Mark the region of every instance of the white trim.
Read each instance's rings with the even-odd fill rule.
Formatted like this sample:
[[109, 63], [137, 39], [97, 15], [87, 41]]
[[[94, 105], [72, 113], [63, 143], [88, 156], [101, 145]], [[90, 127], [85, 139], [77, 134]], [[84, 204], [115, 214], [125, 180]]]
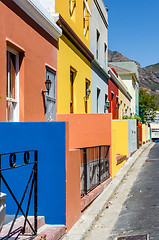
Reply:
[[6, 100], [12, 102], [17, 103], [19, 101], [17, 99], [13, 99], [13, 98], [6, 97]]
[[73, 4], [72, 0], [70, 0], [70, 10], [71, 20], [73, 16]]
[[58, 38], [62, 35], [62, 31], [60, 27], [55, 23], [53, 18], [43, 7], [37, 0], [11, 0], [14, 2], [22, 9], [35, 21], [46, 31], [55, 39], [58, 40]]

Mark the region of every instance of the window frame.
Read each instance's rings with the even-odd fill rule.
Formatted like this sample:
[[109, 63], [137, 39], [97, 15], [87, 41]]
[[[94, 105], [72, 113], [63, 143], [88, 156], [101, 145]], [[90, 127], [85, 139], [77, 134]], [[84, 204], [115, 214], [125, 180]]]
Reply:
[[75, 8], [76, 6], [76, 0], [69, 0], [70, 4], [70, 15], [71, 19], [75, 18], [73, 17]]
[[8, 46], [7, 47], [7, 70], [6, 93], [7, 93], [8, 90], [7, 85], [8, 87], [9, 78], [8, 73], [9, 75], [8, 68], [9, 63], [8, 61], [8, 57], [9, 53], [11, 53], [15, 55], [15, 98], [9, 97], [7, 95], [9, 94], [6, 94], [6, 99], [6, 103], [9, 102], [13, 105], [15, 104], [17, 106], [12, 106], [14, 107], [13, 114], [13, 119], [9, 120], [9, 118], [7, 108], [7, 104], [6, 107], [6, 121], [9, 122], [19, 122], [19, 52], [12, 48]]
[[108, 44], [104, 43], [104, 62], [106, 68], [107, 58], [107, 45]]
[[101, 92], [101, 90], [98, 86], [97, 89], [97, 113], [99, 113], [99, 99]]
[[97, 29], [96, 32], [96, 59], [99, 60], [99, 51], [100, 41], [99, 43], [100, 39], [99, 41], [100, 37], [100, 33]]
[[[46, 95], [46, 118], [47, 116], [47, 100], [53, 102], [55, 105], [55, 119], [50, 120], [46, 119], [48, 121], [55, 121], [56, 119], [56, 112], [57, 108], [56, 103], [57, 105], [56, 94], [56, 71], [51, 68], [48, 66], [45, 67], [46, 79], [47, 77], [47, 72], [49, 72], [54, 75], [54, 82], [55, 80], [54, 85], [54, 97], [53, 97], [49, 95], [48, 94], [47, 92]], [[50, 92], [48, 93], [50, 94]]]

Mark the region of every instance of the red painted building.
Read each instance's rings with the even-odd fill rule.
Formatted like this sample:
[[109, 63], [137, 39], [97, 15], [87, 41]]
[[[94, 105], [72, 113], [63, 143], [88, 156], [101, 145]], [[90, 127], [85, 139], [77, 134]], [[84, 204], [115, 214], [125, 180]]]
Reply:
[[[118, 104], [119, 96], [119, 92], [118, 87], [114, 80], [112, 79], [114, 78], [110, 78], [108, 81], [108, 101], [110, 102], [110, 106], [108, 110], [109, 113], [112, 113], [112, 119], [118, 119], [119, 113], [118, 114], [119, 110], [119, 106]], [[114, 72], [117, 77], [118, 77], [118, 75], [113, 68], [111, 70]]]
[[[61, 30], [54, 22], [48, 13], [39, 5], [35, 6], [32, 2], [27, 0], [23, 1], [19, 0], [1, 0], [0, 5], [0, 65], [0, 121], [45, 121], [52, 113], [53, 108], [56, 116], [56, 82], [57, 60], [57, 51], [58, 39], [61, 34]], [[49, 97], [45, 95], [43, 97], [41, 89], [45, 90], [45, 82], [48, 74], [52, 82], [52, 86]], [[48, 105], [48, 112], [46, 112], [45, 103]]]

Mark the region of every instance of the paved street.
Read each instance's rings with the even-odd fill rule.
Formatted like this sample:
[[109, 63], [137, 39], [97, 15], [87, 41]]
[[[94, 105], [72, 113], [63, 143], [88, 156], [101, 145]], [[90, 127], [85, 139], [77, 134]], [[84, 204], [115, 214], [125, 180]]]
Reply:
[[[138, 239], [138, 240], [142, 239], [159, 240], [159, 143], [156, 143], [152, 148], [150, 147], [143, 152], [134, 165], [131, 170], [127, 175], [117, 191], [114, 195], [96, 223], [86, 239], [88, 240], [103, 239], [115, 240], [119, 237], [133, 236], [132, 240]], [[142, 235], [146, 234], [150, 237], [148, 238], [142, 236], [142, 238], [135, 238], [134, 235]], [[126, 240], [131, 238], [121, 238], [119, 239]]]

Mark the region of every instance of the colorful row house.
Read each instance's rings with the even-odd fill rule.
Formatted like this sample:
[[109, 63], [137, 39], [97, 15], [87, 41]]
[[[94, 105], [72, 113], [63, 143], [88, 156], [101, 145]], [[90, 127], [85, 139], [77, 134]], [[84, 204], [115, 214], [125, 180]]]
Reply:
[[109, 81], [109, 103], [110, 101], [109, 113], [112, 113], [112, 118], [115, 119], [122, 119], [124, 115], [126, 115], [130, 116], [130, 112], [131, 106], [132, 97], [129, 92], [128, 89], [118, 74], [115, 70], [114, 65], [109, 64], [109, 72], [110, 76]]
[[[2, 33], [3, 44], [1, 44], [2, 50], [2, 58], [7, 67], [3, 67], [2, 76], [2, 86], [0, 95], [2, 99], [0, 102], [2, 111], [1, 118], [2, 121], [48, 121], [56, 120], [56, 114], [81, 113], [112, 113], [113, 119], [121, 118], [125, 115], [138, 115], [138, 74], [135, 63], [112, 63], [112, 74], [108, 75], [108, 41], [107, 37], [108, 25], [108, 12], [102, 0], [81, 1], [77, 0], [73, 1], [69, 1], [62, 4], [61, 1], [47, 1], [41, 0], [37, 1], [33, 0], [22, 3], [17, 0], [11, 2], [1, 1], [2, 9], [6, 7], [6, 11], [1, 16], [5, 15], [15, 22], [16, 29], [7, 27], [9, 23], [6, 19]], [[49, 92], [44, 90], [46, 80], [51, 80], [51, 88]], [[130, 100], [131, 96], [133, 100], [130, 107]], [[118, 66], [119, 65], [124, 65], [125, 69]], [[19, 29], [23, 29], [20, 36]], [[33, 87], [29, 90], [31, 83]], [[4, 47], [4, 41], [6, 46]]]
[[58, 72], [57, 79], [57, 114], [61, 113], [65, 114], [72, 113], [91, 113], [91, 100], [89, 96], [91, 87], [91, 63], [94, 57], [90, 50], [90, 19], [91, 15], [90, 8], [90, 1], [71, 0], [69, 1], [56, 0], [52, 1], [39, 0], [43, 7], [47, 9], [50, 14], [61, 28], [63, 33], [59, 40], [58, 44], [57, 63]]
[[[124, 114], [130, 116], [139, 115], [139, 75], [137, 66], [135, 62], [111, 62], [111, 66], [112, 64], [114, 69], [115, 70], [126, 86], [128, 90], [128, 91], [132, 98], [131, 102], [131, 106], [130, 109], [128, 105], [126, 109], [125, 110], [126, 103], [123, 104], [125, 104], [124, 109]], [[121, 105], [121, 102], [120, 103]]]
[[[142, 125], [138, 131], [136, 119], [122, 120], [124, 115], [138, 115], [138, 75], [136, 63], [112, 63], [108, 65], [108, 41], [107, 37], [108, 25], [108, 12], [102, 0], [72, 0], [68, 1], [56, 0], [27, 0], [23, 1], [17, 0], [1, 0], [0, 5], [0, 54], [1, 66], [0, 77], [1, 81], [0, 98], [0, 121], [19, 121], [24, 123], [0, 124], [1, 133], [5, 136], [1, 145], [1, 152], [7, 152], [22, 151], [28, 149], [37, 149], [39, 158], [38, 166], [39, 182], [39, 215], [45, 216], [47, 224], [59, 224], [67, 227], [67, 231], [74, 225], [91, 202], [103, 191], [127, 160], [137, 149], [137, 131], [140, 132], [139, 140], [143, 139]], [[8, 135], [14, 140], [14, 144], [7, 144]], [[13, 210], [11, 203], [8, 209], [11, 215]], [[15, 187], [19, 179], [15, 177]], [[19, 194], [18, 187], [15, 192]]]
[[[57, 60], [58, 38], [61, 36], [62, 32], [61, 28], [55, 23], [53, 19], [36, 0], [28, 1], [13, 0], [15, 1], [1, 1], [0, 4], [0, 59], [1, 63], [0, 72], [1, 85], [0, 92], [0, 106], [1, 112], [0, 117], [0, 121], [12, 121], [16, 122], [21, 121], [45, 121], [53, 118], [56, 113], [56, 84]], [[52, 84], [49, 96], [45, 89], [45, 81], [50, 78]], [[48, 106], [46, 112], [46, 105]]]
[[90, 49], [94, 56], [94, 60], [92, 61], [91, 68], [91, 112], [94, 113], [106, 113], [108, 112], [108, 108], [106, 107], [106, 103], [108, 100], [108, 78], [109, 80], [108, 71], [108, 36], [108, 12], [102, 0], [97, 1], [95, 0], [91, 0], [91, 8], [90, 29]]

